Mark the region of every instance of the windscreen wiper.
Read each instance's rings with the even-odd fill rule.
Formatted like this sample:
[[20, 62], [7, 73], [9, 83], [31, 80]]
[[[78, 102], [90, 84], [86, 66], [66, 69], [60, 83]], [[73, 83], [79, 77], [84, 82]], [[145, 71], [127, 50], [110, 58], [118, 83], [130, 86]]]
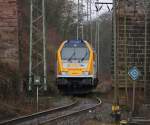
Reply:
[[74, 55], [75, 57], [75, 49], [73, 53], [71, 56], [72, 57], [69, 57], [68, 61], [70, 61], [73, 57]]
[[85, 61], [85, 57], [86, 58], [88, 54], [87, 49], [86, 52], [84, 56], [81, 60], [81, 63], [84, 59]]

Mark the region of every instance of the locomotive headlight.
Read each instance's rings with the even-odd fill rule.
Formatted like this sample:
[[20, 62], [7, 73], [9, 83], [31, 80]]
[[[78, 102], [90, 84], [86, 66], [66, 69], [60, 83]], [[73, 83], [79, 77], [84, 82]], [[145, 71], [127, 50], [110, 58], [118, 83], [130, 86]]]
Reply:
[[60, 74], [64, 75], [67, 75], [67, 72], [63, 72]]
[[83, 72], [83, 75], [88, 75], [90, 73], [87, 72]]

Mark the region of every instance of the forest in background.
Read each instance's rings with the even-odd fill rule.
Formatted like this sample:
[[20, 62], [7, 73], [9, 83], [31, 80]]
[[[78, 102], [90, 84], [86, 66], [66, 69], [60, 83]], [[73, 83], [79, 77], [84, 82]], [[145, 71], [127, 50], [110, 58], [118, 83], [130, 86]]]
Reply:
[[[63, 40], [70, 39], [74, 39], [76, 38], [77, 16], [77, 3], [74, 2], [69, 0], [46, 0], [46, 19], [47, 53], [47, 60], [48, 78], [49, 82], [48, 82], [51, 88], [49, 90], [53, 90], [55, 77], [55, 72], [56, 52], [58, 47]], [[2, 79], [4, 84], [1, 84], [2, 86], [1, 96], [5, 99], [9, 96], [11, 99], [10, 95], [14, 95], [14, 97], [24, 90], [26, 90], [28, 83], [28, 69], [29, 37], [30, 14], [30, 0], [19, 0], [18, 4], [19, 12], [19, 32], [18, 36], [19, 40], [19, 66], [20, 70], [15, 73], [10, 69], [12, 68], [6, 65], [8, 64], [1, 64], [2, 70], [0, 71], [2, 75], [0, 75], [4, 78]], [[111, 12], [107, 12], [93, 19], [92, 20], [92, 31], [93, 37], [92, 35], [93, 41], [92, 40], [93, 44], [95, 40], [96, 24], [96, 22], [98, 22], [100, 26], [99, 37], [100, 35], [100, 69], [99, 69], [101, 74], [104, 79], [110, 79], [111, 77], [110, 71], [112, 44], [112, 37], [111, 39], [112, 33], [112, 25]], [[90, 36], [90, 22], [86, 20], [87, 13], [86, 12], [82, 13], [81, 9], [85, 6], [81, 5], [80, 4], [79, 17], [79, 22], [83, 21], [84, 27], [84, 32], [85, 40], [89, 40], [91, 39], [87, 36]], [[8, 94], [11, 93], [13, 94]]]

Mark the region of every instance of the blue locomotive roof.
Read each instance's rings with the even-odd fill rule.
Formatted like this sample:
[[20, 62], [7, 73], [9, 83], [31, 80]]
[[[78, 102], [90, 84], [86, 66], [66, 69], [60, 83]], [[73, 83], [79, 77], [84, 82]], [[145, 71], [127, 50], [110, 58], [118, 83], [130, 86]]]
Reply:
[[64, 47], [85, 47], [85, 44], [83, 40], [69, 40], [65, 43]]

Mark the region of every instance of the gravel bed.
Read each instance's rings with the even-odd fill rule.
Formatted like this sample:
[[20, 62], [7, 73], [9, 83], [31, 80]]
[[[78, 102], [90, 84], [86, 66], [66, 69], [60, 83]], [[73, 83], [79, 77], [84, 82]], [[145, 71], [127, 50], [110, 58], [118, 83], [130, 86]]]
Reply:
[[[59, 111], [55, 113], [53, 113], [49, 115], [44, 116], [38, 119], [30, 120], [32, 121], [25, 122], [21, 124], [18, 125], [27, 125], [31, 124], [38, 125], [38, 123], [42, 123], [43, 121], [55, 118], [55, 117], [65, 115], [73, 112], [78, 111], [82, 109], [88, 108], [95, 105], [97, 102], [93, 99], [82, 99], [84, 98], [80, 99], [78, 97], [79, 103], [79, 104], [74, 106], [73, 108], [67, 109], [63, 111]], [[67, 116], [69, 117], [65, 119], [67, 120], [63, 120], [63, 118], [57, 121], [52, 122], [50, 123], [46, 123], [49, 125], [49, 124], [51, 125], [58, 124], [62, 125], [61, 124], [73, 124], [77, 125], [75, 124], [80, 123], [80, 115], [79, 113], [79, 118], [77, 115], [73, 116]], [[83, 115], [86, 119], [87, 116], [85, 116], [84, 112]], [[92, 116], [91, 114], [93, 113], [89, 112], [88, 114], [90, 114]], [[71, 123], [70, 122], [71, 120]]]
[[[71, 101], [73, 101], [71, 97], [63, 96], [57, 96], [53, 97], [40, 97], [39, 100], [39, 111], [45, 110], [47, 109], [51, 109], [57, 107], [63, 106], [68, 104], [71, 103], [73, 102]], [[14, 110], [15, 108], [13, 109], [6, 106], [3, 109], [1, 106], [0, 113], [0, 121], [2, 121], [12, 119], [20, 116], [27, 115], [37, 112], [33, 110], [32, 112], [32, 109], [30, 113], [26, 113], [18, 114], [18, 112], [17, 112], [18, 110]], [[34, 106], [32, 105], [29, 107], [31, 108]], [[31, 104], [30, 103], [30, 101], [29, 103], [27, 99], [27, 103]], [[22, 108], [24, 109], [22, 110], [28, 110], [26, 109]], [[33, 107], [36, 109], [36, 106]], [[11, 107], [13, 107], [12, 105]]]
[[[74, 116], [70, 116], [66, 118], [62, 119], [59, 120], [51, 123], [47, 123], [46, 125], [85, 125], [83, 124], [89, 120], [95, 120], [102, 124], [103, 125], [111, 124], [111, 120], [112, 120], [110, 115], [111, 111], [111, 104], [107, 103], [104, 103], [101, 107], [97, 107], [95, 110], [91, 110], [84, 112], [83, 112], [79, 114]], [[83, 100], [83, 105], [85, 102]], [[92, 105], [88, 104], [90, 105], [85, 105], [87, 106]], [[88, 103], [88, 101], [86, 100], [87, 102], [86, 103]], [[80, 107], [81, 108], [82, 108], [82, 106]], [[87, 107], [83, 107], [84, 108], [85, 108]], [[105, 123], [107, 124], [104, 124]]]
[[[79, 114], [71, 116], [69, 116], [66, 118], [62, 118], [59, 120], [49, 123], [45, 124], [48, 125], [86, 125], [87, 122], [91, 120], [94, 120], [99, 122], [100, 123], [111, 123], [111, 119], [112, 120], [110, 115], [111, 111], [111, 105], [113, 104], [106, 102], [108, 103], [104, 102], [103, 103], [100, 107], [97, 107], [96, 109], [83, 112]], [[42, 117], [38, 119], [35, 119], [18, 125], [20, 125], [37, 125], [43, 121], [51, 119], [57, 116], [62, 116], [60, 115], [68, 114], [72, 112], [77, 111], [81, 109], [84, 109], [93, 106], [97, 103], [95, 99], [89, 98], [85, 98], [81, 97], [83, 98], [76, 98], [79, 100], [79, 104], [76, 106], [70, 109], [65, 109], [67, 110], [57, 112], [53, 114]], [[55, 98], [50, 98], [48, 103], [52, 102], [51, 103], [51, 105], [55, 106], [53, 107], [58, 107], [64, 105], [66, 105], [72, 102], [72, 98], [67, 96], [65, 97], [60, 96]], [[105, 125], [107, 124], [103, 124], [101, 125]]]
[[49, 103], [54, 107], [59, 107], [63, 105], [66, 105], [72, 102], [73, 101], [71, 97], [63, 96], [57, 96], [59, 97], [54, 97], [50, 99], [49, 98]]

